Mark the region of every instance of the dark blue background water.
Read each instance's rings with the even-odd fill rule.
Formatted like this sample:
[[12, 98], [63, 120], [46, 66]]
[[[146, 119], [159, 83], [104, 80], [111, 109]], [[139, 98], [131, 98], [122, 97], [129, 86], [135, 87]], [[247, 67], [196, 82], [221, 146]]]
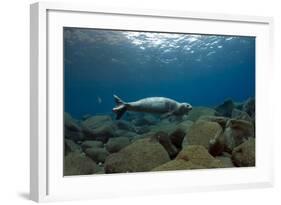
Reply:
[[140, 32], [131, 32], [89, 29], [64, 28], [64, 100], [65, 111], [78, 118], [86, 114], [110, 114], [114, 103], [112, 95], [116, 94], [125, 101], [132, 101], [151, 96], [160, 96], [172, 98], [180, 102], [188, 102], [193, 105], [214, 106], [222, 102], [228, 97], [236, 101], [243, 101], [247, 98], [255, 95], [255, 37], [218, 36], [212, 35], [197, 35], [162, 33]]

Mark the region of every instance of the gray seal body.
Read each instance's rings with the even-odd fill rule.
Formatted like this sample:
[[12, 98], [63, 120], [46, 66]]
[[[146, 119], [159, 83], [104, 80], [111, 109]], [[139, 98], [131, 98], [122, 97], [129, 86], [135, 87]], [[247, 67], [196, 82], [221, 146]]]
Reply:
[[116, 114], [116, 119], [120, 119], [125, 112], [127, 111], [142, 112], [158, 114], [162, 115], [162, 117], [167, 117], [172, 115], [181, 116], [182, 116], [189, 113], [188, 112], [192, 109], [192, 106], [188, 103], [180, 103], [172, 99], [163, 97], [150, 97], [146, 98], [133, 102], [125, 102], [118, 97], [119, 96], [114, 95], [114, 98], [116, 103], [116, 107], [113, 108], [113, 112], [117, 113]]

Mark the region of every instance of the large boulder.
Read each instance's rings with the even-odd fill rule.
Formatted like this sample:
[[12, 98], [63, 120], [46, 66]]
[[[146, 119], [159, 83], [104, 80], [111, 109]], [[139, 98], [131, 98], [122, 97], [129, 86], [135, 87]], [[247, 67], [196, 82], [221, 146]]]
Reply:
[[[169, 135], [169, 139], [170, 137], [171, 142], [177, 149], [181, 149], [182, 148], [182, 144], [186, 133], [184, 129], [180, 128], [175, 129], [173, 132], [172, 131]], [[188, 127], [187, 129], [189, 129]]]
[[247, 99], [243, 106], [242, 110], [249, 114], [250, 117], [255, 118], [255, 99], [251, 97], [252, 98]]
[[145, 134], [150, 134], [159, 132], [159, 131], [168, 133], [169, 135], [177, 130], [181, 130], [185, 133], [189, 130], [193, 123], [192, 121], [188, 120], [183, 120], [185, 121], [177, 122], [170, 122], [162, 121], [155, 125], [151, 126], [150, 127], [150, 132], [149, 132]]
[[118, 129], [124, 130], [132, 132], [135, 132], [135, 128], [133, 124], [127, 121], [123, 120], [118, 120], [116, 121], [115, 122], [115, 123]]
[[232, 157], [222, 156], [216, 156], [215, 158], [221, 161], [222, 162], [224, 167], [226, 168], [230, 168], [235, 167], [235, 166], [232, 161], [231, 158]]
[[225, 151], [232, 153], [233, 148], [236, 147], [241, 144], [245, 141], [250, 137], [254, 137], [255, 135], [255, 129], [252, 123], [248, 121], [242, 120], [238, 120], [232, 119], [230, 120], [229, 120], [224, 131], [224, 137], [225, 147]]
[[64, 124], [65, 128], [66, 128], [71, 131], [78, 132], [80, 131], [80, 128], [77, 122], [72, 117], [69, 113], [65, 112], [64, 115]]
[[116, 136], [115, 132], [117, 128], [117, 127], [112, 120], [110, 116], [106, 115], [98, 115], [96, 116], [91, 116], [81, 123], [81, 128], [85, 137], [85, 139], [90, 140], [96, 140], [101, 141], [104, 143], [106, 143], [107, 142], [109, 138], [114, 137]]
[[120, 173], [133, 172], [127, 164], [126, 166], [126, 160], [127, 160], [125, 155], [119, 152], [111, 154], [106, 158], [106, 160], [104, 164], [104, 169], [105, 173]]
[[235, 109], [242, 110], [243, 108], [244, 102], [237, 102], [233, 103], [235, 104]]
[[251, 122], [252, 120], [252, 119], [248, 114], [247, 112], [241, 110], [235, 109], [233, 109], [232, 114], [232, 119], [241, 120], [245, 120]]
[[193, 121], [189, 120], [185, 120], [179, 123], [175, 124], [175, 129], [171, 131], [174, 131], [180, 129], [186, 133], [190, 128], [193, 124]]
[[96, 162], [99, 163], [104, 163], [106, 158], [109, 154], [109, 152], [104, 148], [99, 148], [93, 147], [95, 148], [89, 148], [85, 150], [86, 155]]
[[144, 134], [149, 134], [156, 133], [160, 131], [164, 132], [169, 133], [175, 130], [177, 125], [177, 123], [173, 122], [168, 123], [166, 122], [161, 121], [161, 122], [158, 123], [158, 124], [150, 126], [150, 132]]
[[86, 118], [87, 119], [82, 122], [82, 125], [90, 129], [95, 129], [101, 127], [103, 125], [107, 124], [111, 124], [112, 122], [112, 120], [110, 116], [106, 115], [95, 115], [97, 116], [93, 116]]
[[106, 143], [107, 142], [109, 138], [116, 137], [116, 128], [114, 124], [112, 122], [111, 124], [107, 123], [108, 124], [100, 125], [99, 127], [92, 129], [83, 125], [82, 129], [85, 136], [85, 139], [90, 140], [94, 140], [101, 141], [104, 143]]
[[82, 120], [84, 121], [93, 116], [90, 114], [86, 114], [82, 116]]
[[171, 159], [175, 157], [178, 153], [178, 151], [177, 147], [174, 146], [169, 136], [166, 132], [165, 132], [160, 131], [156, 133], [150, 138], [151, 140], [152, 141], [159, 142], [165, 149], [168, 153]]
[[190, 120], [194, 122], [198, 120], [201, 116], [207, 115], [211, 116], [215, 114], [215, 110], [211, 108], [205, 107], [193, 107], [191, 111], [188, 114], [186, 118], [188, 120]]
[[148, 138], [144, 139], [140, 139], [127, 146], [118, 152], [110, 155], [107, 158], [104, 165], [105, 171], [107, 173], [115, 173], [136, 172], [142, 172], [149, 171], [154, 168], [170, 160], [169, 156], [165, 149], [164, 149], [162, 145]]
[[115, 130], [115, 137], [124, 137], [131, 138], [136, 137], [139, 135], [137, 133], [124, 130], [120, 130], [119, 129]]
[[182, 170], [199, 169], [204, 169], [205, 167], [195, 164], [194, 165], [191, 161], [181, 160], [183, 159], [180, 159], [176, 160], [172, 160], [153, 169], [150, 171], [165, 171]]
[[135, 132], [138, 134], [144, 134], [150, 132], [150, 127], [146, 125], [138, 127], [135, 127]]
[[225, 148], [225, 141], [223, 129], [221, 129], [221, 130], [217, 132], [216, 136], [213, 137], [215, 138], [210, 139], [208, 150], [209, 152], [212, 156], [216, 156], [220, 155], [224, 152]]
[[183, 141], [185, 136], [185, 132], [184, 130], [180, 128], [176, 128], [175, 130], [169, 133], [168, 132], [160, 131], [157, 132], [151, 135], [150, 138], [157, 141], [165, 148], [169, 155], [172, 160], [178, 153], [182, 148]]
[[112, 153], [120, 151], [120, 150], [130, 144], [130, 142], [129, 138], [125, 137], [118, 137], [116, 138], [110, 138], [108, 142], [105, 145], [105, 147], [109, 153]]
[[221, 104], [219, 105], [215, 108], [216, 112], [215, 115], [218, 116], [220, 116], [231, 117], [232, 113], [232, 111], [235, 107], [235, 106], [234, 102], [230, 99], [226, 100]]
[[222, 116], [212, 116], [204, 115], [206, 116], [202, 116], [197, 120], [205, 121], [216, 122], [221, 125], [221, 127], [224, 129], [225, 128], [227, 123], [230, 118]]
[[141, 116], [139, 114], [138, 117], [132, 120], [133, 124], [136, 126], [145, 126], [154, 125], [158, 123], [159, 121], [159, 119], [158, 119], [154, 116], [150, 114], [145, 114]]
[[83, 142], [82, 142], [81, 146], [83, 150], [85, 150], [89, 148], [101, 148], [103, 147], [103, 143], [100, 141], [91, 140], [87, 140]]
[[236, 166], [242, 167], [246, 167], [255, 166], [255, 139], [253, 138], [249, 138], [248, 140], [238, 146], [233, 149], [232, 154], [232, 160]]
[[84, 139], [84, 136], [82, 132], [81, 133], [81, 129], [76, 120], [72, 118], [72, 116], [68, 113], [65, 112], [64, 115], [64, 137], [68, 139], [70, 139], [77, 142]]
[[80, 153], [74, 152], [73, 153], [69, 153], [64, 159], [64, 174], [65, 176], [78, 175], [86, 175], [93, 174], [97, 172], [98, 168], [97, 164], [92, 160], [86, 156]]
[[222, 128], [219, 124], [215, 122], [203, 121], [198, 121], [194, 123], [189, 130], [186, 135], [187, 143], [189, 145], [201, 145], [205, 147], [206, 149], [210, 149], [209, 148], [210, 141], [217, 137], [218, 134], [222, 132]]
[[198, 165], [207, 168], [219, 168], [224, 167], [223, 163], [219, 160], [215, 159], [212, 155], [210, 155], [208, 151], [204, 146], [200, 145], [190, 145], [188, 146], [183, 148], [180, 153], [179, 153], [175, 159], [178, 160], [183, 160], [188, 161], [196, 165]]
[[71, 152], [82, 152], [81, 147], [72, 140], [66, 139], [64, 139], [64, 151], [65, 155], [66, 155]]

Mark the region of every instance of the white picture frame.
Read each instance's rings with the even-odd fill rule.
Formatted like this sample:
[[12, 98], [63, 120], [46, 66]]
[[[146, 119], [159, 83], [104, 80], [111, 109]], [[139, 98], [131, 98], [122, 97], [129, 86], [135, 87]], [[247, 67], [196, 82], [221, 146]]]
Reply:
[[[54, 3], [39, 2], [31, 5], [30, 25], [30, 74], [31, 80], [30, 89], [31, 93], [30, 100], [31, 115], [30, 154], [30, 198], [38, 202], [45, 201], [78, 199], [136, 195], [149, 194], [229, 189], [240, 188], [265, 187], [273, 186], [273, 135], [270, 130], [272, 116], [265, 110], [270, 104], [270, 95], [273, 41], [273, 19], [269, 17], [248, 16], [221, 14], [174, 11], [165, 11], [117, 8], [98, 8], [94, 5], [66, 3]], [[164, 172], [106, 175], [67, 177], [63, 177], [62, 165], [63, 155], [63, 142], [62, 129], [63, 125], [62, 84], [62, 30], [63, 26], [154, 31], [169, 31], [199, 33], [256, 36], [256, 137], [256, 166], [252, 168], [199, 170]]]

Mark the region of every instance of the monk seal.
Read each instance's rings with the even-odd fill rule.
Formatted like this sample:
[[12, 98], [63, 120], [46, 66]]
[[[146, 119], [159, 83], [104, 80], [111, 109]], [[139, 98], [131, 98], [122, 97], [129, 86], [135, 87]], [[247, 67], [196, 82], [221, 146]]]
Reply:
[[159, 114], [163, 117], [167, 117], [173, 115], [178, 116], [182, 116], [186, 114], [191, 110], [192, 110], [192, 106], [188, 103], [180, 103], [172, 99], [163, 97], [150, 97], [138, 100], [139, 101], [131, 102], [125, 102], [120, 98], [116, 95], [113, 95], [114, 99], [115, 99], [116, 107], [113, 108], [113, 112], [117, 113], [116, 114], [116, 118], [117, 120], [121, 118], [123, 114], [127, 111], [142, 112], [150, 113]]

